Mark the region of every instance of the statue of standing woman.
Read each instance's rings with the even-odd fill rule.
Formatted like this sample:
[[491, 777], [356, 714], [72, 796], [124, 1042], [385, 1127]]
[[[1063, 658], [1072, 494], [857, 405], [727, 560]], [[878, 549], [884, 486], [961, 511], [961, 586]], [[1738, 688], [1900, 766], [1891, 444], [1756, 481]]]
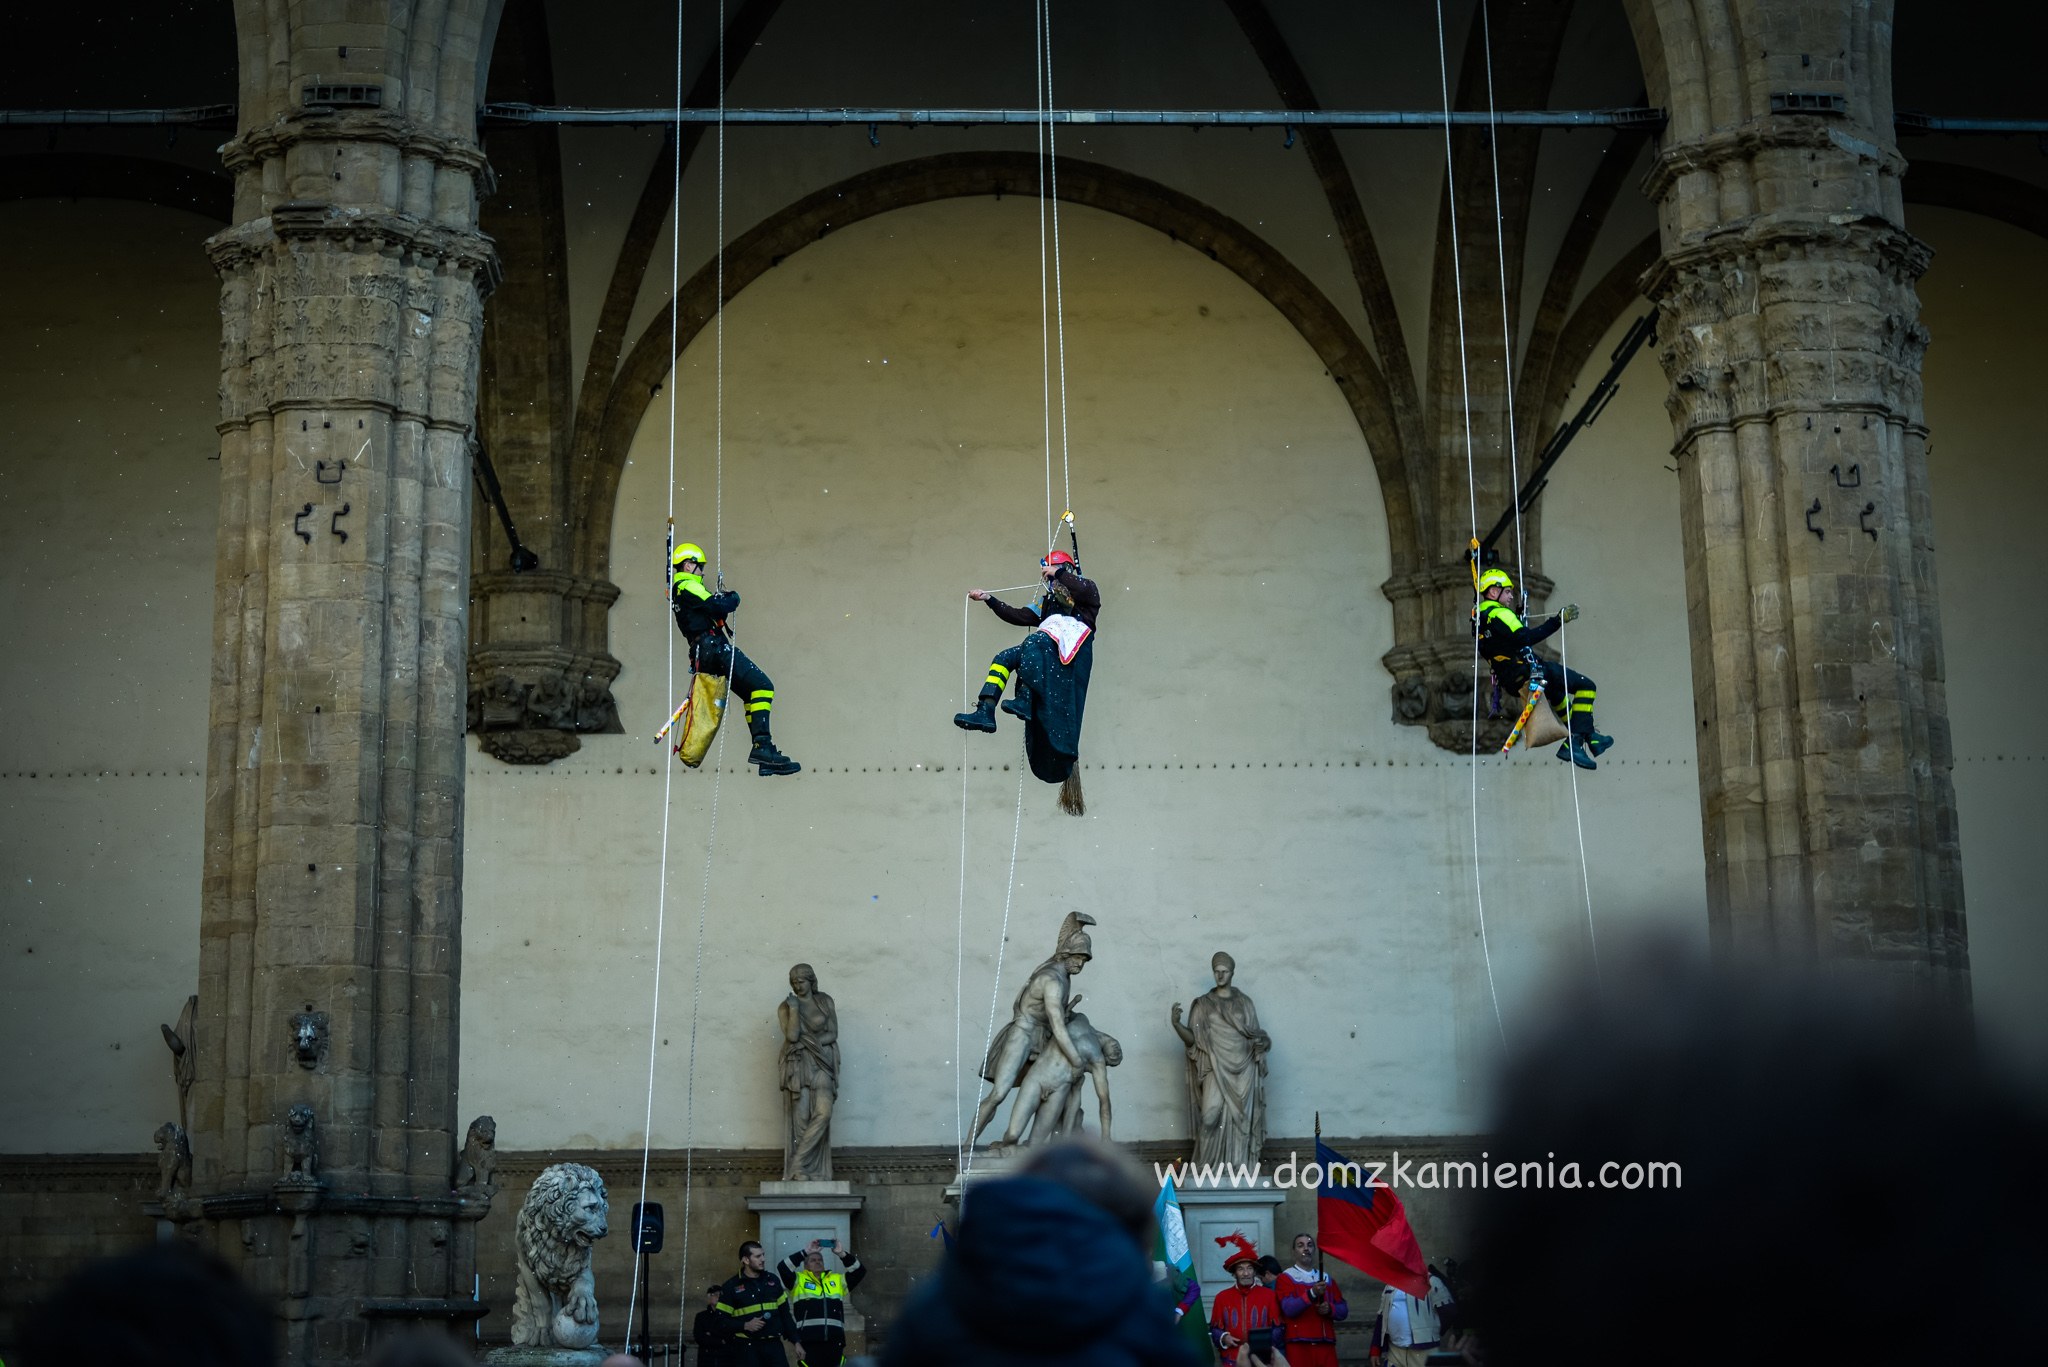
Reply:
[[1259, 1026], [1254, 1003], [1243, 991], [1232, 986], [1235, 964], [1230, 955], [1219, 951], [1211, 960], [1215, 986], [1190, 1003], [1185, 1024], [1179, 1002], [1172, 1006], [1171, 1023], [1186, 1047], [1187, 1075], [1195, 1163], [1248, 1165], [1259, 1161], [1265, 1135], [1264, 1082], [1271, 1039]]
[[815, 972], [808, 964], [798, 963], [789, 971], [790, 993], [777, 1009], [784, 1042], [781, 1051], [781, 1084], [785, 1095], [786, 1113], [784, 1181], [832, 1181], [829, 1129], [840, 1063], [836, 1009], [832, 998], [818, 990]]

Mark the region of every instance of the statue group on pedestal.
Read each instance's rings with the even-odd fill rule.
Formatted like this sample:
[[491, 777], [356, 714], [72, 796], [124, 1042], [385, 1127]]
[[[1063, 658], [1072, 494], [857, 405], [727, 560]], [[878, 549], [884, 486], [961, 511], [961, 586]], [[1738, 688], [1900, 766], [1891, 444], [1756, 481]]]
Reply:
[[[1070, 911], [1060, 927], [1052, 954], [1033, 969], [1013, 1002], [1011, 1019], [993, 1036], [979, 1072], [987, 1085], [974, 1114], [968, 1142], [978, 1142], [1006, 1100], [1011, 1102], [1009, 1120], [992, 1150], [1042, 1143], [1084, 1129], [1085, 1082], [1092, 1086], [1100, 1135], [1113, 1139], [1113, 1113], [1108, 1070], [1123, 1063], [1123, 1046], [1078, 1010], [1082, 1000], [1073, 983], [1093, 958], [1090, 915]], [[1196, 1163], [1257, 1163], [1265, 1138], [1265, 1081], [1271, 1038], [1259, 1025], [1253, 1000], [1234, 984], [1235, 960], [1219, 951], [1211, 961], [1214, 986], [1183, 1009], [1175, 1002], [1169, 1020], [1184, 1047], [1190, 1130]], [[819, 987], [814, 968], [800, 962], [789, 971], [790, 992], [776, 1009], [781, 1036], [779, 1070], [785, 1110], [784, 1180], [831, 1180], [830, 1121], [837, 1093], [840, 1059], [836, 1005]]]

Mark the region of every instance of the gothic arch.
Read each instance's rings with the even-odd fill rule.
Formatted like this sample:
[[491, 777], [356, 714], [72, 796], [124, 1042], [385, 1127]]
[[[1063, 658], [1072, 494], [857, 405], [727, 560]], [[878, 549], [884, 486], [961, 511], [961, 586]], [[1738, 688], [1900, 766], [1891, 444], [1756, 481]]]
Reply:
[[[1421, 563], [1403, 443], [1398, 439], [1385, 376], [1346, 319], [1308, 278], [1254, 232], [1200, 201], [1145, 178], [1104, 165], [1061, 159], [1057, 178], [1061, 199], [1130, 218], [1203, 252], [1250, 284], [1295, 326], [1339, 385], [1365, 438], [1379, 478], [1388, 524], [1391, 557], [1397, 573]], [[1038, 182], [1039, 160], [1024, 152], [970, 152], [910, 160], [857, 175], [798, 200], [734, 240], [725, 254], [725, 297], [729, 300], [793, 253], [838, 228], [894, 210], [949, 198], [1033, 192]], [[611, 388], [594, 447], [575, 474], [574, 504], [578, 523], [573, 553], [578, 574], [606, 578], [619, 482], [631, 440], [676, 357], [712, 318], [713, 270], [708, 264], [683, 285], [674, 353], [669, 348], [670, 308], [655, 315], [634, 345]]]

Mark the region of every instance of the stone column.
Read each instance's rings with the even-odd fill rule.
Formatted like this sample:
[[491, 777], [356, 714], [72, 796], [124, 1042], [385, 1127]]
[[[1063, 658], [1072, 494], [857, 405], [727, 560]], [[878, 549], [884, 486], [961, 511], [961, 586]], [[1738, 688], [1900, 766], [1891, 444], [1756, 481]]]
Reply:
[[475, 83], [489, 6], [456, 1], [425, 16], [334, 0], [291, 7], [239, 6], [243, 61], [241, 129], [222, 152], [237, 184], [236, 223], [208, 245], [222, 280], [222, 470], [205, 834], [198, 1062], [192, 1132], [198, 1229], [282, 1304], [288, 1360], [305, 1365], [361, 1362], [379, 1318], [457, 1320], [474, 1314], [468, 1269], [455, 1265], [451, 1223], [481, 1213], [451, 1191], [455, 1120], [470, 466], [483, 303], [498, 271], [491, 242], [476, 230], [476, 205], [489, 173], [474, 136]]
[[1741, 74], [1749, 118], [1732, 124], [1721, 110], [1738, 74], [1715, 67], [1673, 71], [1673, 130], [1645, 186], [1660, 208], [1663, 255], [1643, 283], [1660, 310], [1658, 332], [1682, 485], [1683, 533], [1712, 937], [1718, 951], [1758, 951], [1905, 976], [1967, 1001], [1967, 952], [1925, 453], [1920, 364], [1927, 341], [1914, 289], [1929, 252], [1904, 230], [1886, 76], [1863, 60], [1847, 11], [1784, 5], [1751, 17], [1759, 60]]

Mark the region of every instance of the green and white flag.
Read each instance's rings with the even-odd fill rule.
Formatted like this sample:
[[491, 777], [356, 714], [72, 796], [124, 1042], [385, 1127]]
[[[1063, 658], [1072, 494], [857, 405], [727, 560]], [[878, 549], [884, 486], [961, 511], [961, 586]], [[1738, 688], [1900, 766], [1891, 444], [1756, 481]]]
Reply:
[[1173, 1179], [1169, 1176], [1162, 1184], [1155, 1206], [1157, 1230], [1154, 1253], [1155, 1272], [1170, 1289], [1176, 1305], [1187, 1306], [1186, 1312], [1178, 1321], [1177, 1329], [1187, 1340], [1201, 1363], [1215, 1363], [1215, 1358], [1182, 1211]]

